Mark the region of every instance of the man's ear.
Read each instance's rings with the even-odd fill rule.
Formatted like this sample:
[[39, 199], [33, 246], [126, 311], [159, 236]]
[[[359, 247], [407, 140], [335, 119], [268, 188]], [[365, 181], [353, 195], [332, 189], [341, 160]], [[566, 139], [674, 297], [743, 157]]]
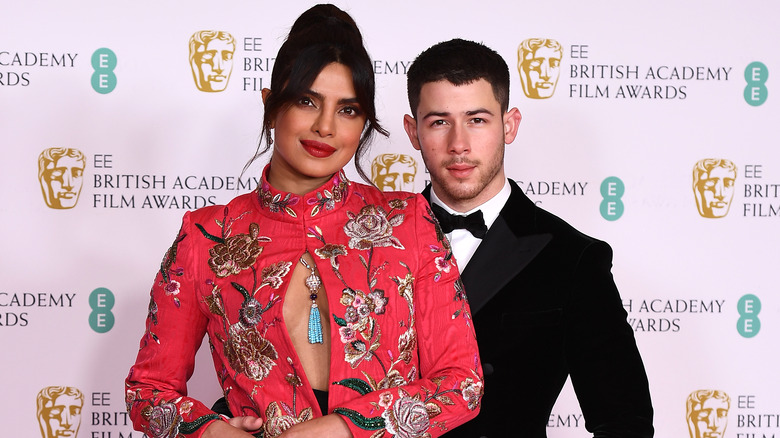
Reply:
[[522, 118], [521, 114], [518, 109], [515, 107], [508, 111], [504, 116], [504, 136], [505, 134], [504, 143], [509, 144], [513, 142], [517, 134], [520, 122]]
[[411, 143], [413, 147], [417, 150], [421, 149], [417, 131], [417, 122], [415, 118], [410, 115], [406, 114], [403, 121], [404, 128]]

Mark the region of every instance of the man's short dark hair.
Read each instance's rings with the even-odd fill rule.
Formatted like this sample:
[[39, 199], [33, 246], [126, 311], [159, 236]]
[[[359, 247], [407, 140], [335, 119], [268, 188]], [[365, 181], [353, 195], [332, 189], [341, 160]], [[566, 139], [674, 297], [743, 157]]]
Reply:
[[510, 79], [508, 66], [502, 57], [495, 51], [480, 43], [461, 39], [455, 39], [439, 43], [422, 52], [415, 60], [410, 67], [407, 74], [407, 91], [412, 115], [415, 116], [419, 105], [421, 90], [424, 84], [446, 80], [456, 86], [467, 84], [483, 79], [490, 83], [495, 97], [501, 107], [502, 112], [507, 112], [509, 105], [509, 89]]

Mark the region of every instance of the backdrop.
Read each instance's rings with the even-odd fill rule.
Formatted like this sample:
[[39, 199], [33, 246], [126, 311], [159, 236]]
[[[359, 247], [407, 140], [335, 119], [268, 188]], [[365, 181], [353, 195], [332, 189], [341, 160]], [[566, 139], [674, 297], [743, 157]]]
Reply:
[[[429, 176], [401, 127], [406, 112], [405, 71], [420, 50], [454, 36], [480, 41], [497, 50], [509, 63], [512, 79], [511, 104], [524, 114], [517, 140], [507, 147], [508, 172], [532, 199], [586, 233], [610, 242], [615, 251], [614, 274], [650, 378], [658, 437], [689, 437], [688, 417], [707, 414], [687, 411], [691, 393], [719, 409], [711, 421], [726, 429], [723, 437], [780, 437], [780, 395], [777, 374], [780, 309], [777, 278], [780, 241], [780, 113], [772, 73], [779, 71], [780, 7], [771, 2], [617, 1], [478, 2], [417, 0], [413, 2], [338, 1], [360, 24], [376, 69], [380, 118], [391, 137], [375, 141], [365, 163], [380, 184], [422, 190]], [[125, 415], [123, 379], [134, 360], [143, 331], [151, 282], [186, 210], [223, 202], [254, 187], [264, 162], [241, 172], [259, 140], [262, 111], [260, 89], [268, 84], [275, 55], [293, 20], [313, 3], [309, 1], [150, 2], [152, 1], [3, 2], [0, 32], [0, 141], [7, 168], [0, 173], [0, 272], [0, 321], [3, 436], [44, 437], [47, 429], [73, 430], [79, 438], [139, 438]], [[548, 421], [549, 437], [586, 437], [582, 413], [568, 384]], [[206, 347], [200, 353], [189, 391], [207, 403], [221, 396]], [[53, 399], [67, 407], [64, 413], [47, 409]]]

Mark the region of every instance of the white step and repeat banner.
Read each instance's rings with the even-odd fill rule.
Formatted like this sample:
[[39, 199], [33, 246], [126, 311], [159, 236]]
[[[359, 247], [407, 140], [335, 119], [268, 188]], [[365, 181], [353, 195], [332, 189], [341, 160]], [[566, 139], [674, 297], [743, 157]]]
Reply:
[[[658, 438], [701, 437], [688, 431], [691, 414], [713, 424], [709, 435], [733, 438], [780, 437], [780, 385], [777, 378], [780, 313], [777, 275], [780, 258], [780, 86], [775, 75], [780, 71], [780, 6], [773, 2], [625, 2], [609, 1], [485, 2], [419, 0], [414, 2], [338, 1], [361, 25], [377, 74], [380, 118], [392, 136], [375, 142], [365, 164], [382, 183], [420, 191], [429, 177], [401, 127], [406, 112], [405, 72], [417, 53], [434, 43], [455, 37], [481, 41], [504, 55], [512, 74], [511, 104], [524, 114], [517, 141], [507, 147], [508, 172], [533, 200], [585, 232], [611, 243], [615, 251], [614, 273], [650, 378]], [[263, 162], [240, 174], [258, 143], [262, 113], [260, 89], [268, 84], [275, 54], [292, 21], [313, 2], [299, 0], [206, 2], [183, 2], [4, 2], [0, 35], [0, 140], [5, 167], [0, 174], [0, 273], [0, 321], [3, 437], [140, 438], [125, 414], [123, 380], [137, 353], [153, 278], [186, 210], [224, 202], [255, 187]], [[585, 437], [584, 420], [569, 384], [549, 418], [549, 437]], [[190, 392], [208, 402], [221, 396], [206, 347], [201, 350]], [[687, 401], [693, 395], [718, 413], [688, 412]], [[219, 53], [214, 59], [190, 54], [206, 46]], [[45, 408], [55, 400], [68, 408], [58, 415]], [[535, 56], [548, 58], [544, 66], [522, 61]]]

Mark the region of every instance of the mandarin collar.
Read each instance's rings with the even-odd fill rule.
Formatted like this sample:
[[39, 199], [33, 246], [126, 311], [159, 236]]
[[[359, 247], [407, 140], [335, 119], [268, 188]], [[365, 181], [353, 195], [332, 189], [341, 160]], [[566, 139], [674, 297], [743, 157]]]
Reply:
[[257, 197], [262, 209], [267, 212], [293, 218], [305, 218], [314, 217], [339, 208], [343, 205], [352, 189], [352, 183], [347, 178], [343, 169], [338, 172], [327, 182], [311, 192], [301, 195], [277, 190], [268, 183], [267, 176], [270, 163], [263, 169], [261, 181], [257, 189]]

